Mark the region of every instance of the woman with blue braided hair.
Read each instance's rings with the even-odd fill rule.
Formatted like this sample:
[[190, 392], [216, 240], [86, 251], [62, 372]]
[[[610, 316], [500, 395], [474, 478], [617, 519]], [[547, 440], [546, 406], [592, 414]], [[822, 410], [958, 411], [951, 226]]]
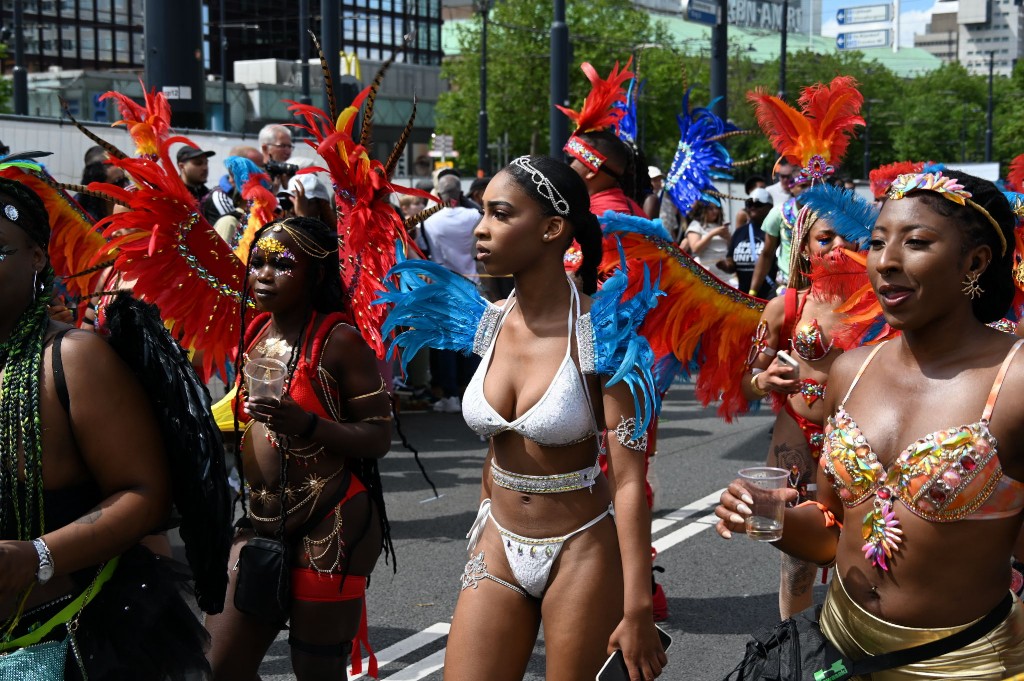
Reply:
[[173, 583], [172, 562], [158, 559], [138, 541], [164, 523], [171, 504], [167, 465], [158, 427], [144, 390], [103, 338], [51, 321], [46, 313], [55, 276], [46, 252], [50, 234], [49, 215], [40, 197], [22, 183], [0, 177], [0, 379], [0, 617], [8, 623], [0, 642], [0, 677], [16, 670], [27, 678], [153, 679], [182, 678], [189, 671], [206, 670], [203, 654], [204, 634]]
[[[408, 357], [425, 344], [483, 356], [463, 398], [463, 416], [469, 426], [490, 443], [484, 463], [478, 516], [469, 533], [469, 552], [447, 647], [444, 675], [446, 681], [522, 679], [543, 621], [545, 631], [546, 678], [573, 681], [593, 680], [609, 654], [620, 648], [631, 678], [654, 679], [668, 662], [652, 620], [650, 517], [645, 495], [646, 428], [658, 406], [651, 373], [652, 351], [635, 330], [656, 297], [648, 277], [636, 297], [625, 296], [626, 274], [616, 273], [596, 292], [602, 232], [590, 208], [585, 182], [566, 164], [548, 157], [523, 156], [497, 174], [484, 192], [484, 215], [475, 230], [478, 260], [490, 276], [513, 276], [516, 288], [506, 300], [493, 305], [483, 300], [468, 281], [428, 262], [406, 261], [391, 271], [402, 281], [384, 297], [395, 305], [386, 325], [411, 327], [394, 340]], [[574, 279], [563, 270], [563, 255], [575, 239], [582, 246], [582, 263]], [[602, 473], [597, 458], [607, 438], [608, 476]]]

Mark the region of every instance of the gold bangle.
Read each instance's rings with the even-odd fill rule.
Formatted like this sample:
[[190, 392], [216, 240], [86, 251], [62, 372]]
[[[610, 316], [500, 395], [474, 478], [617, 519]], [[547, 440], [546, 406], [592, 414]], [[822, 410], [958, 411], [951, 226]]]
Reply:
[[748, 295], [757, 297], [756, 296], [757, 294], [757, 289], [752, 288], [748, 290]]
[[766, 396], [770, 391], [762, 389], [757, 383], [757, 379], [760, 374], [754, 374], [751, 378], [750, 385], [754, 393], [758, 398], [762, 398]]

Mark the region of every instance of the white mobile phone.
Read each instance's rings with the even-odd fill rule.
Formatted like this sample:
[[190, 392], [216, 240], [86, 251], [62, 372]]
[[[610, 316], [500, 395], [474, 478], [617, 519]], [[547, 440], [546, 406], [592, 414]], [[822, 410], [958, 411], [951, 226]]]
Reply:
[[790, 368], [799, 375], [799, 365], [797, 361], [786, 352], [780, 350], [777, 354], [777, 358], [784, 364]]

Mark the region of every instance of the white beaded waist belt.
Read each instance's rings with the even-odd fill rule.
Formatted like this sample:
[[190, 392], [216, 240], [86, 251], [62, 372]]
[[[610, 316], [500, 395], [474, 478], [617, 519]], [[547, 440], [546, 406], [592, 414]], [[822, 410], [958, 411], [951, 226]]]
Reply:
[[586, 489], [592, 487], [601, 473], [600, 465], [596, 462], [593, 466], [580, 470], [568, 473], [543, 476], [527, 475], [506, 471], [498, 466], [492, 459], [490, 467], [493, 482], [503, 488], [513, 491], [528, 493], [558, 493]]

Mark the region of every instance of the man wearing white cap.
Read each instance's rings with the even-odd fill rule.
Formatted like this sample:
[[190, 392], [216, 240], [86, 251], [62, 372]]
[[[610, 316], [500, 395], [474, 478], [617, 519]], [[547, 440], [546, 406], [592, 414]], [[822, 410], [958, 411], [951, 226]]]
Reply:
[[287, 190], [278, 193], [278, 197], [282, 202], [282, 208], [288, 213], [287, 203], [292, 203], [291, 212], [297, 216], [318, 218], [333, 229], [337, 227], [337, 219], [331, 203], [331, 198], [324, 184], [313, 173], [304, 173], [292, 177], [289, 181]]
[[648, 166], [648, 172], [652, 186], [653, 192], [646, 196], [643, 203], [643, 208], [644, 212], [649, 219], [656, 219], [659, 215], [662, 199], [664, 175], [661, 170], [655, 166]]

